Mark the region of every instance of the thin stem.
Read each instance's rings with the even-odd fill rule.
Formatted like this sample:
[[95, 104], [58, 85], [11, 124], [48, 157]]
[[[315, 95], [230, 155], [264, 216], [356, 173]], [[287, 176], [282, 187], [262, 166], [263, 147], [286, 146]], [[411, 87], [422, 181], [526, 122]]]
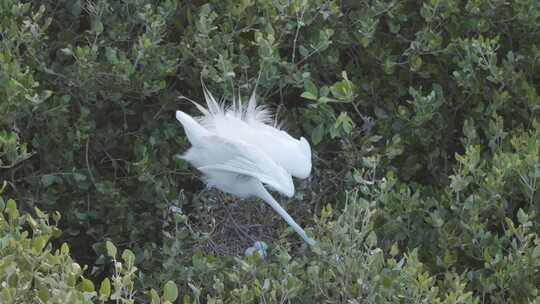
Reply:
[[297, 26], [293, 43], [292, 60], [293, 65], [295, 62], [295, 58], [297, 43], [298, 38], [300, 29], [303, 25], [303, 20], [305, 9], [303, 7], [300, 13], [296, 12], [297, 16]]

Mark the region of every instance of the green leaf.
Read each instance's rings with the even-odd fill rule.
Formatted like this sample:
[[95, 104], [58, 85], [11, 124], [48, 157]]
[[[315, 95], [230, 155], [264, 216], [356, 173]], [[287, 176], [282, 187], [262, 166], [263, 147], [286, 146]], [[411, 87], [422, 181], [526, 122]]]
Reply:
[[70, 7], [69, 12], [75, 17], [79, 17], [79, 14], [80, 16], [82, 10], [81, 5], [81, 0], [74, 0], [76, 1], [72, 1]]
[[129, 249], [125, 249], [122, 254], [122, 259], [127, 263], [128, 267], [129, 268], [130, 268], [134, 265], [135, 257], [134, 253], [130, 250]]
[[338, 82], [329, 88], [333, 96], [338, 99], [344, 99], [345, 97], [345, 84], [342, 82]]
[[528, 221], [528, 215], [520, 208], [518, 211], [517, 216], [519, 223], [522, 224], [522, 225], [527, 223]]
[[378, 142], [383, 138], [381, 137], [383, 136], [375, 135], [370, 137], [369, 136], [368, 141], [374, 143]]
[[389, 75], [394, 73], [394, 69], [396, 64], [395, 63], [390, 57], [386, 57], [383, 64], [383, 69], [386, 74]]
[[58, 177], [54, 175], [50, 174], [46, 174], [41, 177], [41, 182], [43, 186], [44, 187], [48, 187], [54, 183], [57, 183], [61, 181], [62, 180]]
[[348, 134], [352, 131], [354, 123], [353, 122], [346, 112], [341, 112], [337, 119], [336, 118], [335, 127], [337, 129], [341, 128], [347, 134]]
[[18, 218], [19, 216], [18, 210], [17, 209], [16, 202], [12, 199], [8, 199], [7, 204], [5, 211], [7, 214], [10, 220], [14, 220]]
[[318, 101], [321, 103], [326, 103], [338, 101], [336, 100], [325, 96], [321, 96], [323, 97], [318, 98]]
[[109, 241], [106, 241], [105, 245], [106, 247], [107, 255], [108, 255], [113, 258], [116, 258], [117, 250], [117, 249], [113, 243]]
[[111, 288], [110, 282], [109, 278], [105, 278], [101, 283], [100, 289], [99, 290], [99, 294], [102, 298], [106, 299], [110, 296]]
[[43, 219], [44, 219], [48, 218], [47, 214], [46, 214], [38, 208], [36, 207], [34, 207], [34, 209], [38, 218]]
[[62, 234], [62, 230], [61, 230], [56, 227], [52, 227], [52, 236], [56, 238], [60, 237]]
[[60, 251], [62, 255], [69, 255], [70, 250], [68, 245], [67, 243], [63, 243], [61, 246]]
[[311, 136], [312, 141], [314, 145], [316, 145], [321, 142], [324, 135], [324, 126], [321, 124], [320, 124], [312, 131]]
[[100, 35], [103, 32], [104, 28], [103, 23], [101, 21], [97, 20], [94, 25], [94, 30], [96, 34], [96, 35]]
[[435, 228], [439, 228], [443, 226], [444, 225], [444, 221], [443, 220], [439, 215], [437, 212], [434, 212], [430, 214], [431, 218], [432, 224]]
[[304, 46], [300, 45], [298, 49], [300, 54], [305, 58], [306, 57], [309, 55], [309, 51]]
[[538, 260], [540, 257], [540, 245], [538, 246], [536, 246], [533, 250], [532, 257], [534, 260]]
[[117, 50], [113, 48], [109, 47], [107, 47], [105, 51], [106, 57], [109, 63], [114, 64], [116, 64], [118, 61]]
[[95, 290], [95, 288], [93, 282], [87, 279], [83, 278], [80, 284], [80, 289], [85, 292], [94, 292]]
[[335, 83], [334, 85], [330, 87], [330, 90], [332, 94], [338, 101], [345, 102], [350, 102], [353, 100], [354, 96], [354, 89], [353, 85], [350, 80], [349, 80], [346, 72], [342, 73], [343, 80]]
[[34, 252], [38, 253], [42, 252], [43, 249], [47, 243], [49, 239], [49, 236], [47, 235], [36, 236], [32, 241], [32, 248], [34, 251]]
[[54, 214], [53, 212], [52, 217], [56, 224], [58, 224], [59, 220], [61, 219], [61, 215], [58, 211], [54, 211]]
[[307, 79], [305, 79], [304, 82], [304, 90], [308, 93], [314, 96], [318, 96], [318, 90], [316, 86], [311, 80]]
[[[1, 187], [0, 188], [0, 194], [2, 194], [6, 188], [8, 184], [7, 185], [7, 181], [4, 180]], [[0, 205], [1, 203], [3, 202], [3, 198], [2, 200], [0, 196]], [[1, 205], [0, 206], [0, 210], [1, 209], [4, 207]]]
[[316, 100], [318, 99], [316, 95], [314, 95], [311, 93], [307, 92], [303, 92], [301, 95], [301, 97], [311, 100]]
[[60, 50], [64, 55], [68, 56], [72, 56], [74, 55], [73, 51], [69, 48], [63, 48]]
[[171, 281], [169, 281], [165, 284], [164, 289], [164, 291], [163, 296], [166, 301], [168, 301], [172, 302], [176, 300], [178, 296], [178, 292], [177, 287], [175, 283]]
[[160, 304], [160, 299], [158, 293], [153, 289], [151, 289], [150, 292], [150, 299], [151, 297], [150, 303], [153, 304]]
[[28, 215], [27, 214], [26, 220], [27, 222], [34, 231], [37, 228], [38, 224], [35, 220], [35, 219]]
[[38, 296], [40, 300], [44, 303], [49, 303], [48, 300], [49, 302], [50, 295], [49, 291], [46, 287], [42, 286], [41, 286], [38, 291]]
[[377, 243], [377, 237], [376, 235], [373, 231], [369, 233], [366, 239], [366, 244], [371, 247], [375, 247]]
[[25, 94], [24, 97], [29, 101], [37, 105], [41, 103], [50, 97], [53, 93], [53, 92], [49, 90], [46, 90], [38, 94], [29, 95], [31, 94]]
[[382, 278], [382, 283], [383, 285], [386, 289], [390, 289], [392, 287], [392, 283], [393, 283], [392, 277], [388, 276], [389, 275], [384, 275]]
[[2, 303], [13, 303], [13, 299], [12, 294], [10, 291], [12, 289], [8, 288], [2, 288], [2, 295], [1, 299], [3, 300]]
[[74, 177], [75, 181], [80, 182], [86, 181], [87, 179], [86, 175], [78, 173], [74, 173], [73, 175], [73, 179]]
[[410, 65], [412, 71], [416, 71], [420, 70], [421, 67], [423, 63], [422, 58], [419, 56], [412, 56], [409, 61]]
[[399, 252], [399, 247], [398, 249], [397, 243], [395, 243], [391, 246], [390, 255], [393, 257], [397, 256]]

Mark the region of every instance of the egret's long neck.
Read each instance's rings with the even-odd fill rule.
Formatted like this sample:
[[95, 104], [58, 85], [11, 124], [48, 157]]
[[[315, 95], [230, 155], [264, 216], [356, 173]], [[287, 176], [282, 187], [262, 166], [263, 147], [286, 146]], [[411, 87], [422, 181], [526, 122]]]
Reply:
[[315, 241], [307, 236], [305, 232], [286, 211], [279, 204], [260, 183], [258, 188], [260, 197], [274, 209], [309, 245], [315, 244]]

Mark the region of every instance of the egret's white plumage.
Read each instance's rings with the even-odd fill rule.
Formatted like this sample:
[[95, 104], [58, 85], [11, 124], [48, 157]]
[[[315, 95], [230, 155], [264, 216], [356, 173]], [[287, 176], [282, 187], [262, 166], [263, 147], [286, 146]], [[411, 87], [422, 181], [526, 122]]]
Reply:
[[309, 176], [311, 169], [311, 150], [308, 142], [303, 137], [299, 140], [292, 137], [284, 131], [272, 126], [272, 116], [265, 108], [256, 105], [255, 93], [250, 99], [247, 105], [242, 105], [240, 100], [235, 100], [232, 106], [228, 107], [218, 103], [209, 91], [203, 86], [207, 109], [192, 101], [203, 115], [195, 119], [181, 111], [176, 111], [176, 118], [183, 125], [186, 135], [192, 146], [182, 157], [203, 173], [207, 185], [241, 197], [255, 196], [261, 198], [276, 210], [303, 239], [310, 244], [315, 243], [276, 201], [268, 192], [263, 185], [290, 197], [294, 194], [294, 186], [291, 175], [300, 178], [305, 178]]
[[246, 107], [240, 100], [235, 100], [232, 106], [227, 108], [223, 105], [219, 104], [208, 90], [204, 87], [205, 98], [207, 103], [208, 109], [206, 109], [197, 103], [193, 102], [204, 115], [200, 120], [202, 124], [210, 131], [218, 135], [228, 139], [238, 140], [250, 143], [258, 147], [267, 154], [279, 165], [292, 175], [299, 178], [307, 178], [311, 171], [311, 150], [309, 144], [306, 139], [302, 137], [298, 140], [294, 138], [284, 131], [271, 125], [273, 122], [272, 115], [263, 107], [257, 105], [255, 95], [253, 93]]

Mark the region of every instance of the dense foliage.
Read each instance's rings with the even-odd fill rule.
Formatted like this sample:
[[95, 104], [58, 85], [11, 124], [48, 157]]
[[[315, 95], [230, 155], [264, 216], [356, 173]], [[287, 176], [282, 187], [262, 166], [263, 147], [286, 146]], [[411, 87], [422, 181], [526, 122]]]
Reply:
[[[0, 303], [150, 302], [210, 303], [540, 303], [540, 95], [540, 2], [535, 0], [246, 0], [236, 1], [68, 0], [0, 1], [0, 182], [5, 182], [0, 207]], [[312, 178], [296, 183], [297, 193], [292, 200], [281, 202], [319, 243], [311, 249], [305, 246], [270, 209], [257, 200], [245, 202], [204, 189], [196, 173], [179, 157], [188, 144], [173, 114], [176, 108], [195, 113], [193, 105], [179, 96], [202, 100], [201, 77], [217, 96], [249, 95], [256, 85], [261, 102], [274, 109], [290, 133], [310, 139], [314, 153]], [[242, 254], [259, 239], [270, 245], [266, 256]]]

